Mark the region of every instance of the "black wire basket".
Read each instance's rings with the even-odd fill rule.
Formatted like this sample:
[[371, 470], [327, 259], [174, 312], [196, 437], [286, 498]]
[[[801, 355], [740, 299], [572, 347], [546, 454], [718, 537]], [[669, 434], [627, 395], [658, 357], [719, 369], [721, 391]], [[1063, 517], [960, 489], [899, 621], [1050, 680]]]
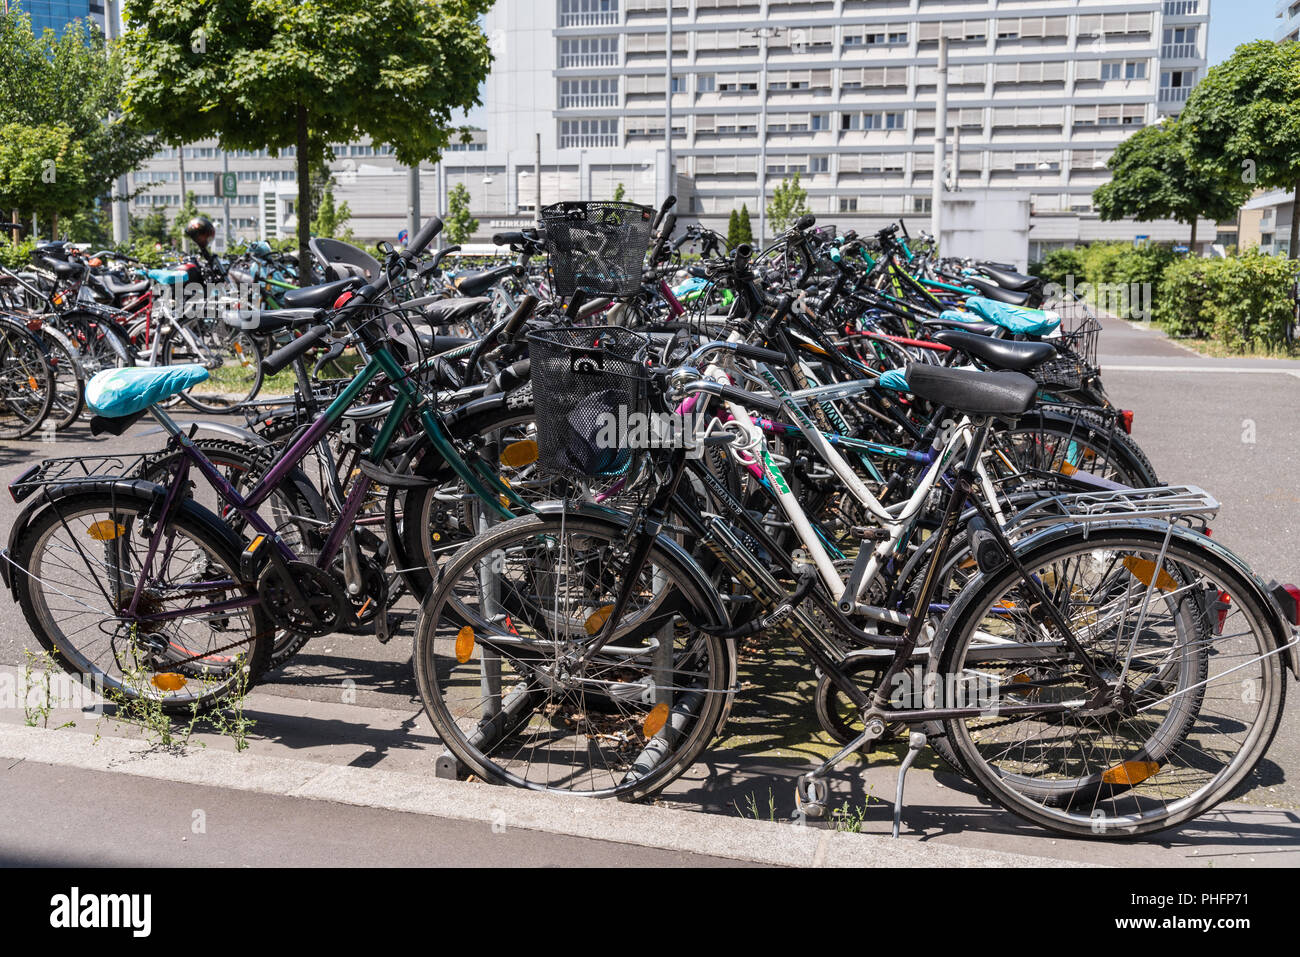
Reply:
[[641, 284], [645, 257], [649, 246], [655, 211], [648, 207], [622, 202], [566, 202], [545, 207], [541, 212], [554, 293], [561, 297], [570, 297], [579, 289], [605, 296], [628, 296], [637, 292]]
[[647, 359], [648, 337], [621, 327], [576, 327], [539, 331], [528, 336], [532, 386], [537, 423], [539, 468], [565, 476], [614, 477], [628, 473], [635, 451], [626, 444], [627, 432], [648, 415], [650, 408]]

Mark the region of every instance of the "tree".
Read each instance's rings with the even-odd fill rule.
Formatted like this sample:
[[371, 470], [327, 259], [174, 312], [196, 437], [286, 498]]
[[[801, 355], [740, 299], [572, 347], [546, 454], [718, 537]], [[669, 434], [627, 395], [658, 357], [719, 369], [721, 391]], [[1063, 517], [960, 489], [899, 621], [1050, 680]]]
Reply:
[[314, 235], [348, 241], [352, 239], [352, 230], [346, 226], [351, 217], [350, 207], [346, 201], [336, 206], [334, 198], [334, 181], [331, 176], [325, 183], [319, 202], [315, 204], [316, 214], [311, 223], [311, 230]]
[[52, 230], [57, 229], [57, 215], [75, 211], [86, 197], [88, 188], [86, 169], [88, 158], [84, 148], [68, 125], [30, 125], [10, 123], [0, 126], [0, 208], [29, 211], [51, 219]]
[[196, 193], [188, 190], [184, 195], [184, 202], [177, 212], [167, 232], [167, 238], [171, 245], [178, 248], [182, 247], [185, 226], [192, 219], [202, 214], [198, 209]]
[[458, 183], [449, 191], [446, 217], [444, 221], [444, 231], [450, 244], [459, 244], [468, 241], [479, 228], [479, 222], [470, 215], [470, 193], [464, 183]]
[[616, 186], [613, 195], [613, 202], [622, 202], [624, 199], [626, 194], [625, 185], [620, 181]]
[[1102, 220], [1132, 219], [1142, 222], [1171, 218], [1191, 226], [1190, 247], [1195, 255], [1198, 219], [1203, 216], [1218, 222], [1231, 217], [1249, 194], [1250, 186], [1224, 176], [1222, 172], [1200, 160], [1202, 150], [1192, 130], [1173, 119], [1142, 129], [1119, 144], [1107, 164], [1112, 173], [1112, 180], [1096, 189], [1092, 200]]
[[738, 221], [737, 244], [742, 243], [753, 245], [754, 240], [752, 224], [749, 211], [746, 204], [742, 204], [742, 208], [739, 215]]
[[492, 0], [265, 0], [254, 4], [199, 0], [183, 3], [125, 0], [126, 50], [129, 72], [123, 98], [131, 113], [175, 144], [216, 136], [224, 149], [295, 149], [298, 186], [298, 246], [304, 270], [310, 271], [310, 164], [333, 159], [328, 143], [369, 137], [372, 142], [393, 145], [397, 162], [405, 166], [437, 161], [451, 140], [453, 113], [475, 107], [492, 58], [478, 19], [492, 6]]
[[78, 186], [76, 195], [52, 188], [43, 202], [26, 210], [54, 216], [88, 210], [97, 198], [109, 198], [119, 177], [134, 169], [157, 148], [148, 128], [121, 114], [119, 95], [125, 79], [124, 59], [117, 43], [109, 44], [97, 27], [82, 20], [72, 22], [58, 38], [48, 29], [39, 37], [32, 33], [30, 17], [8, 4], [0, 21], [0, 127], [15, 126], [44, 131], [30, 134], [28, 142], [54, 143], [53, 127], [65, 128], [77, 149], [60, 155], [55, 182]]
[[739, 212], [733, 209], [730, 214], [726, 236], [726, 240], [728, 247], [733, 248], [738, 245], [739, 217]]
[[1239, 46], [1228, 60], [1210, 69], [1204, 79], [1192, 90], [1178, 122], [1193, 132], [1199, 145], [1198, 158], [1224, 178], [1233, 178], [1249, 187], [1294, 190], [1289, 249], [1290, 259], [1300, 255], [1300, 43], [1261, 40]]
[[783, 178], [782, 182], [773, 192], [772, 200], [767, 209], [767, 215], [775, 232], [783, 232], [802, 216], [809, 212], [807, 204], [808, 192], [800, 185], [800, 173], [796, 170], [792, 179]]
[[155, 207], [142, 217], [131, 216], [130, 225], [130, 231], [133, 238], [145, 240], [160, 244], [168, 242], [168, 225], [165, 209], [161, 207]]

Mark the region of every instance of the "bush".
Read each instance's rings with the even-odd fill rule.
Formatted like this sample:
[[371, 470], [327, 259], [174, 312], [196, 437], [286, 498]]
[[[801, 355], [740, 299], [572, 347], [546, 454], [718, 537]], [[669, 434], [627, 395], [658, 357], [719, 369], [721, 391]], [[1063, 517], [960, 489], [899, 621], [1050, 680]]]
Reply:
[[1286, 346], [1288, 328], [1295, 319], [1293, 287], [1297, 277], [1297, 263], [1279, 256], [1265, 256], [1253, 250], [1242, 256], [1222, 259], [1181, 261], [1166, 270], [1157, 297], [1157, 317], [1172, 335], [1214, 339], [1230, 350], [1240, 352], [1257, 347], [1278, 348]]
[[3, 239], [0, 243], [0, 264], [9, 269], [17, 271], [30, 268], [32, 264], [31, 257], [35, 244], [32, 240], [21, 240], [16, 244]]
[[1062, 248], [1050, 252], [1041, 262], [1033, 264], [1029, 270], [1031, 274], [1042, 278], [1045, 282], [1059, 285], [1063, 287], [1068, 285], [1069, 277], [1073, 276], [1076, 283], [1082, 279], [1084, 248]]

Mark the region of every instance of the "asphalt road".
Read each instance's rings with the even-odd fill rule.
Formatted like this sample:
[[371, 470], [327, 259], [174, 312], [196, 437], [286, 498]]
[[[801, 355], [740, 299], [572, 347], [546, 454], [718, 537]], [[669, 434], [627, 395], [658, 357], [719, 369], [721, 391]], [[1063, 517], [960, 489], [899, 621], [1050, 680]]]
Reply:
[[[1152, 334], [1112, 320], [1101, 338], [1106, 387], [1118, 405], [1136, 411], [1134, 435], [1165, 481], [1200, 485], [1217, 496], [1223, 508], [1213, 525], [1215, 538], [1244, 557], [1265, 578], [1300, 582], [1300, 443], [1300, 364], [1261, 360], [1209, 360]], [[1256, 852], [1267, 856], [1300, 846], [1300, 707], [1293, 704], [1244, 804], [1213, 822], [1149, 845], [1129, 845], [1120, 857], [1083, 842], [1067, 853], [1039, 832], [1029, 833], [963, 790], [963, 783], [931, 764], [920, 764], [910, 779], [907, 825], [926, 840], [949, 840], [1020, 852], [1158, 865], [1169, 862], [1169, 851], [1188, 859], [1203, 852], [1233, 864]], [[400, 634], [385, 646], [365, 636], [331, 636], [316, 640], [258, 691], [282, 702], [277, 710], [306, 712], [342, 699], [365, 708], [385, 708], [401, 717], [383, 734], [355, 724], [314, 722], [260, 725], [275, 743], [306, 752], [358, 740], [366, 746], [346, 763], [430, 763], [437, 752], [418, 705], [410, 670], [410, 638]], [[714, 749], [669, 792], [669, 803], [726, 814], [742, 813], [750, 797], [780, 819], [793, 809], [791, 781], [816, 754], [802, 748], [806, 717], [794, 702], [801, 721], [779, 728], [772, 744]], [[39, 457], [155, 449], [160, 440], [138, 427], [122, 439], [91, 439], [83, 425], [52, 442], [0, 442], [0, 481], [7, 481]], [[22, 665], [24, 647], [36, 647], [15, 603], [0, 596], [0, 664]], [[862, 774], [850, 767], [835, 782], [855, 802], [892, 792], [893, 765], [888, 763]], [[6, 534], [19, 509], [6, 496], [0, 496], [0, 529]], [[864, 825], [864, 830], [887, 831], [888, 809], [879, 808]], [[779, 725], [784, 712], [757, 711]], [[32, 787], [49, 779], [32, 777]]]

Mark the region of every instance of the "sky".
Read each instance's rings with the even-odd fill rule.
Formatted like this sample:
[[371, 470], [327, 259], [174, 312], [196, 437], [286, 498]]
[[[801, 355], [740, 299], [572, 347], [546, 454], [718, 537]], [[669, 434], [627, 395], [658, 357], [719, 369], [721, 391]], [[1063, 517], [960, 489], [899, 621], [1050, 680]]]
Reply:
[[[1274, 14], [1276, 0], [1210, 0], [1211, 19], [1209, 34], [1208, 63], [1212, 66], [1228, 58], [1237, 46], [1255, 39], [1273, 39], [1276, 28], [1282, 23]], [[475, 126], [484, 126], [486, 119], [485, 110], [480, 107], [457, 119]]]
[[1275, 17], [1276, 0], [1210, 0], [1210, 21], [1208, 55], [1208, 64], [1213, 66], [1228, 58], [1237, 46], [1256, 39], [1273, 39], [1276, 30], [1283, 22]]

